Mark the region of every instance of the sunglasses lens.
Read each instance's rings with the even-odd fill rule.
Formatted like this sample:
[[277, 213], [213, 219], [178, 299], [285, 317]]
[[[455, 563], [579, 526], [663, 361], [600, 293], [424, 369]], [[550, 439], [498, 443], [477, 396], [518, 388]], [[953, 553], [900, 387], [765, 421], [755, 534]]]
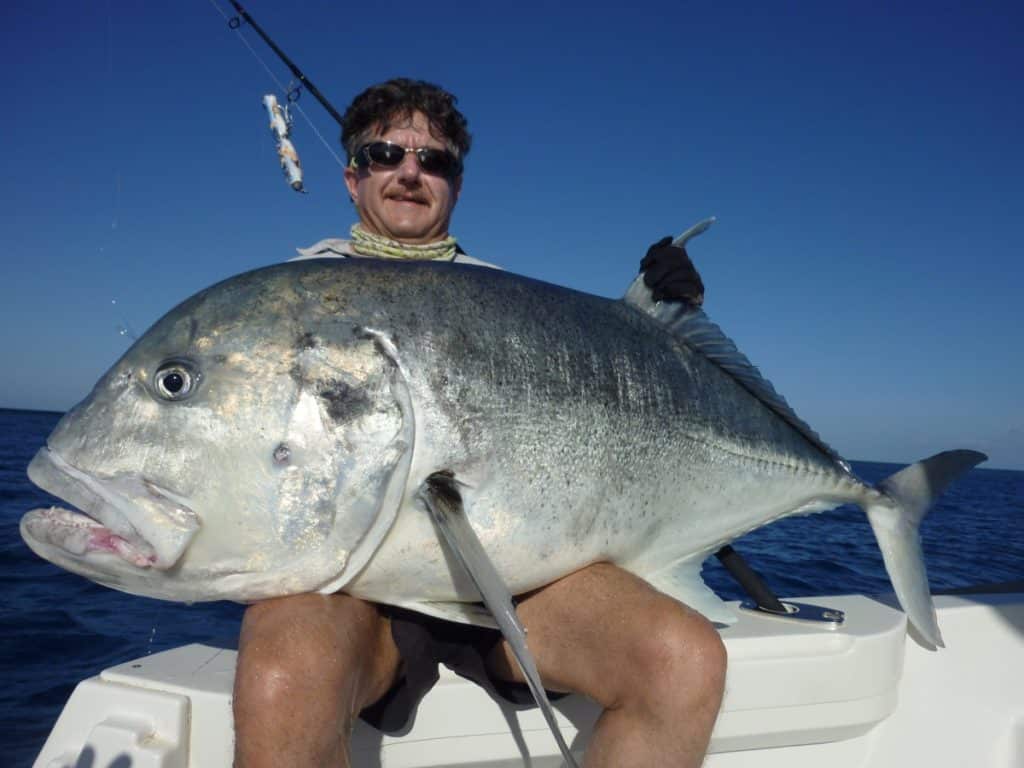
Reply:
[[457, 175], [458, 169], [458, 161], [450, 151], [428, 148], [424, 148], [417, 151], [421, 166], [426, 173], [448, 177]]
[[367, 156], [372, 163], [387, 167], [391, 167], [399, 165], [404, 157], [405, 152], [404, 148], [394, 144], [386, 142], [376, 142], [366, 146], [365, 151]]

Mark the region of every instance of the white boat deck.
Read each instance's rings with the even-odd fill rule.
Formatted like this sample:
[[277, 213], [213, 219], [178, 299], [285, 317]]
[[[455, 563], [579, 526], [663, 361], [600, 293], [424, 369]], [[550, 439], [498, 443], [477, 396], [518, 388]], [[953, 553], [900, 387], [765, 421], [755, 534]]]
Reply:
[[[861, 596], [798, 599], [846, 611], [846, 623], [836, 630], [800, 625], [744, 612], [739, 623], [722, 631], [730, 656], [726, 695], [704, 768], [903, 767], [1021, 768], [1024, 764], [1024, 592], [994, 595], [938, 596], [936, 602], [947, 649], [928, 652], [906, 635], [903, 614], [883, 602]], [[42, 768], [223, 768], [230, 765], [233, 741], [230, 701], [236, 652], [192, 644], [116, 666], [78, 685], [34, 765]], [[563, 763], [537, 709], [519, 710], [489, 697], [483, 690], [443, 670], [441, 682], [428, 694], [410, 731], [392, 738], [361, 725], [354, 735], [353, 764], [359, 768], [552, 768]], [[556, 703], [559, 722], [574, 751], [582, 752], [598, 713], [596, 706], [578, 696]]]

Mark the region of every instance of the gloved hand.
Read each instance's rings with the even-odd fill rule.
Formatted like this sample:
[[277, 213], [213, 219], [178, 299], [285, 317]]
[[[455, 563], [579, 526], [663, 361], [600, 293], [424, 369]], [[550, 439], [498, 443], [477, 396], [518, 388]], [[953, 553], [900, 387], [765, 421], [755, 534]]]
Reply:
[[698, 273], [689, 258], [684, 248], [672, 245], [672, 236], [667, 236], [650, 246], [640, 265], [640, 270], [643, 274], [645, 284], [652, 289], [652, 298], [656, 301], [668, 300], [685, 301], [696, 306], [702, 305], [704, 296], [704, 285]]

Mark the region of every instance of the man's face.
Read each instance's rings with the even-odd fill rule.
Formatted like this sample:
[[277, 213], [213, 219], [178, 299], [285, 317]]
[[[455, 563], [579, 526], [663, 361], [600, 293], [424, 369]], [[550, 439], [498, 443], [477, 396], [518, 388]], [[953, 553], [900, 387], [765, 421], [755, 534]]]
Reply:
[[[397, 167], [388, 168], [373, 164], [365, 168], [346, 167], [344, 174], [346, 185], [357, 209], [363, 229], [401, 242], [419, 244], [434, 242], [447, 236], [450, 218], [461, 187], [461, 176], [452, 180], [423, 172], [415, 153], [409, 152]], [[426, 117], [417, 111], [410, 121], [395, 124], [385, 133], [376, 132], [364, 141], [390, 141], [403, 147], [448, 149], [443, 142], [431, 135]]]

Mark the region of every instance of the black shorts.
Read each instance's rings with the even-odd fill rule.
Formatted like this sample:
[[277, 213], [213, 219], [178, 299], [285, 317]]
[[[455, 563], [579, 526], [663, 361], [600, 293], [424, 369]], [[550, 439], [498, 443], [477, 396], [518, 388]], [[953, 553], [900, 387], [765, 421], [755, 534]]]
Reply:
[[[362, 719], [384, 733], [393, 734], [404, 732], [411, 723], [421, 700], [439, 679], [438, 664], [443, 664], [457, 674], [478, 684], [486, 690], [515, 704], [526, 705], [535, 703], [527, 685], [501, 680], [491, 675], [486, 666], [488, 655], [503, 638], [498, 630], [443, 620], [396, 607], [380, 605], [381, 614], [390, 619], [392, 636], [402, 658], [402, 667], [398, 681], [383, 697], [360, 713]], [[554, 700], [559, 694], [548, 694]]]

